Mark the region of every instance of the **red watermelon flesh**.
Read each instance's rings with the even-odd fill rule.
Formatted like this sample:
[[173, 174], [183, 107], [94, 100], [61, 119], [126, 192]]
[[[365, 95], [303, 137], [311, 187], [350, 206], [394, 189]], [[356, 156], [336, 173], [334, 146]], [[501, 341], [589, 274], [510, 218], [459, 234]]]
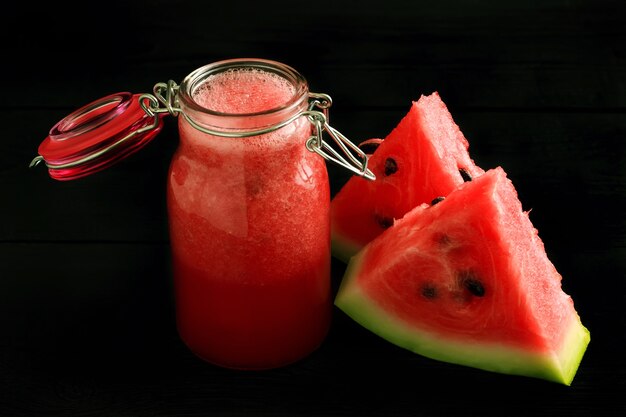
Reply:
[[370, 158], [368, 166], [376, 176], [376, 181], [371, 181], [355, 176], [349, 179], [334, 197], [331, 203], [331, 229], [333, 254], [338, 258], [346, 261], [366, 244], [393, 224], [394, 219], [400, 218], [409, 210], [422, 203], [428, 202], [439, 196], [445, 196], [465, 181], [485, 172], [470, 159], [468, 152], [469, 145], [437, 92], [427, 96], [422, 96], [417, 102], [413, 102], [409, 111], [392, 132], [382, 141]]
[[514, 187], [501, 168], [496, 168], [465, 184], [434, 205], [423, 204], [413, 209], [351, 259], [335, 300], [337, 306], [365, 327], [397, 345], [433, 359], [504, 373], [537, 377], [570, 385], [589, 341], [589, 331], [582, 325], [571, 298], [561, 290], [561, 277], [547, 256], [542, 242], [527, 213], [523, 212]]

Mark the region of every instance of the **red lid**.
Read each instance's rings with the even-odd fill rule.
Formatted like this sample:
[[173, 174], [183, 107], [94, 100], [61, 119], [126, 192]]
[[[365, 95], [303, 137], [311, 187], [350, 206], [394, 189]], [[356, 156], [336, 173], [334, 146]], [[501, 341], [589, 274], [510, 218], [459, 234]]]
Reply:
[[97, 100], [78, 109], [61, 120], [50, 130], [49, 135], [39, 146], [39, 154], [48, 167], [50, 176], [58, 180], [69, 180], [82, 177], [106, 168], [140, 149], [152, 140], [160, 131], [163, 125], [162, 119], [159, 115], [149, 116], [139, 103], [139, 95], [126, 92], [120, 92]]

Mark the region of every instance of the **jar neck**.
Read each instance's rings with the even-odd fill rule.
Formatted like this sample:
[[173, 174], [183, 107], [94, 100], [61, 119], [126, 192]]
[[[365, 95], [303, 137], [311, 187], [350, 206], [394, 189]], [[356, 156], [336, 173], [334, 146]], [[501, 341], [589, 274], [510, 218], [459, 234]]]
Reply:
[[275, 61], [256, 59], [234, 59], [212, 63], [199, 68], [188, 75], [181, 84], [178, 93], [178, 104], [186, 119], [192, 124], [210, 131], [222, 132], [226, 135], [235, 132], [243, 133], [263, 129], [289, 121], [308, 107], [308, 86], [304, 77], [291, 67]]

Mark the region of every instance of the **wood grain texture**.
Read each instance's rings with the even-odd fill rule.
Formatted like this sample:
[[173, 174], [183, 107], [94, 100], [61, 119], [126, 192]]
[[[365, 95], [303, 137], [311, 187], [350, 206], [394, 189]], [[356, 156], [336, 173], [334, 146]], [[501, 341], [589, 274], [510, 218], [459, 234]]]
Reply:
[[[1, 27], [5, 60], [1, 119], [0, 186], [3, 190], [0, 228], [0, 416], [353, 416], [623, 416], [626, 412], [625, 305], [626, 245], [626, 5], [621, 1], [550, 0], [542, 2], [461, 1], [309, 2], [223, 2], [155, 0], [130, 2], [112, 1], [96, 6], [64, 1], [39, 4], [16, 2], [3, 6], [4, 19], [20, 28]], [[148, 92], [156, 81], [180, 80], [193, 69], [215, 60], [247, 56], [276, 59], [294, 66], [306, 76], [313, 90], [333, 95], [332, 124], [356, 142], [387, 135], [420, 95], [438, 91], [469, 141], [472, 158], [485, 169], [501, 165], [510, 176], [544, 243], [592, 338], [572, 387], [564, 387], [538, 380], [496, 374], [429, 360], [395, 347], [363, 329], [336, 309], [329, 337], [318, 351], [298, 364], [271, 371], [247, 373], [215, 368], [194, 357], [175, 334], [164, 187], [170, 158], [177, 145], [176, 122], [170, 118], [158, 138], [138, 154], [99, 174], [64, 184], [48, 178], [44, 168], [26, 168], [51, 126], [68, 112], [103, 95], [119, 91]], [[329, 164], [332, 193], [337, 191], [350, 175]], [[345, 266], [335, 260], [332, 266], [334, 290], [339, 285]]]

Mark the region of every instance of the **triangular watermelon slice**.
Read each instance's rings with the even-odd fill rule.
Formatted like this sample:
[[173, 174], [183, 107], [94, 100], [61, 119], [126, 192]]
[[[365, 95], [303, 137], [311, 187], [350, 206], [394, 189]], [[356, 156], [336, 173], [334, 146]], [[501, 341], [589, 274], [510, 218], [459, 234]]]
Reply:
[[570, 385], [590, 339], [588, 330], [582, 325], [571, 298], [561, 290], [561, 277], [547, 256], [543, 244], [519, 200], [513, 185], [501, 168], [496, 168], [465, 184], [434, 205], [423, 204], [413, 209], [351, 259], [335, 300], [337, 306], [365, 327], [397, 345], [433, 359], [504, 373], [537, 377]]
[[414, 207], [440, 196], [445, 196], [461, 184], [485, 172], [470, 159], [468, 152], [468, 142], [456, 124], [437, 92], [427, 96], [422, 96], [417, 102], [413, 102], [409, 111], [396, 127], [380, 144], [370, 158], [368, 166], [376, 176], [376, 181], [371, 181], [355, 176], [349, 179], [334, 197], [331, 203], [331, 228], [333, 256], [346, 261], [362, 247]]

